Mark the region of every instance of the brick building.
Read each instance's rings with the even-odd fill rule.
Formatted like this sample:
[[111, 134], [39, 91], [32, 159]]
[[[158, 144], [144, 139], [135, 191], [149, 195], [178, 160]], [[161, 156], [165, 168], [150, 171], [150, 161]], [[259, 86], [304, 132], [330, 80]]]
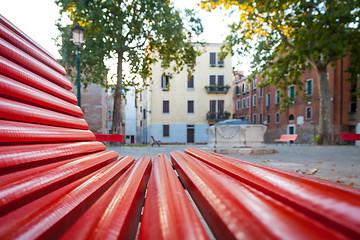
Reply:
[[[309, 69], [300, 78], [304, 84], [303, 89], [305, 90], [296, 95], [299, 86], [290, 86], [287, 91], [288, 96], [294, 99], [292, 105], [285, 108], [285, 112], [279, 113], [281, 101], [280, 91], [273, 84], [263, 88], [256, 86], [261, 80], [260, 78], [250, 81], [240, 72], [234, 73], [233, 92], [234, 110], [233, 118], [243, 118], [258, 124], [263, 124], [267, 126], [267, 131], [265, 135], [265, 142], [271, 143], [282, 134], [299, 134], [298, 143], [313, 143], [313, 137], [317, 135], [317, 130], [319, 122], [319, 96], [317, 80], [314, 69]], [[352, 94], [356, 88], [356, 84], [351, 84], [346, 80], [349, 76], [346, 70], [350, 65], [350, 58], [344, 58], [336, 62], [334, 67], [328, 66], [328, 78], [331, 97], [331, 116], [333, 139], [335, 143], [341, 143], [339, 132], [355, 132], [356, 125], [360, 122], [359, 115], [356, 115], [356, 111], [359, 100]], [[304, 94], [308, 95], [307, 99], [304, 98]]]

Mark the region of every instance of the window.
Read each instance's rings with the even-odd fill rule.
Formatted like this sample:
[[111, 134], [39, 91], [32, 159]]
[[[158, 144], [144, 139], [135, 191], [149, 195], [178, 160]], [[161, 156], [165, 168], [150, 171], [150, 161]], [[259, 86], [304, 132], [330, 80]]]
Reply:
[[163, 103], [163, 113], [169, 113], [169, 101], [168, 100], [164, 100]]
[[262, 114], [260, 112], [259, 114], [259, 124], [262, 124], [263, 122]]
[[187, 112], [190, 113], [194, 113], [194, 101], [193, 100], [189, 100], [187, 103]]
[[216, 53], [212, 52], [210, 52], [210, 65], [216, 65]]
[[249, 121], [249, 115], [246, 116], [246, 121]]
[[306, 107], [306, 119], [311, 119], [312, 117], [312, 108], [310, 107]]
[[354, 101], [350, 102], [350, 111], [348, 112], [352, 113], [355, 113], [356, 111], [357, 106], [356, 102], [352, 102]]
[[257, 87], [257, 82], [256, 77], [253, 81], [253, 89], [256, 89]]
[[279, 104], [280, 102], [280, 90], [277, 90], [275, 93], [275, 104]]
[[257, 118], [256, 114], [253, 114], [253, 118], [252, 121], [255, 125], [256, 123], [256, 118]]
[[275, 115], [275, 121], [276, 123], [280, 123], [280, 115], [281, 114], [277, 113]]
[[246, 86], [246, 92], [249, 92], [250, 90], [249, 83], [247, 83]]
[[270, 97], [271, 97], [270, 93], [267, 93], [266, 96], [266, 106], [270, 106]]
[[253, 96], [252, 106], [256, 106], [256, 102], [257, 98], [256, 99], [256, 94], [254, 95]]
[[288, 119], [290, 122], [294, 121], [295, 119], [294, 115], [292, 114], [291, 114]]
[[263, 90], [260, 86], [258, 94], [260, 99], [261, 97], [262, 99], [263, 94]]
[[190, 76], [187, 82], [187, 88], [189, 89], [193, 89], [194, 87], [194, 76], [192, 76], [194, 75]]
[[241, 85], [242, 91], [243, 95], [245, 92], [245, 84], [243, 84]]
[[163, 137], [169, 137], [170, 136], [169, 131], [169, 125], [163, 125]]
[[224, 65], [224, 60], [220, 58], [219, 53], [214, 52], [210, 52], [210, 66], [215, 67], [213, 66], [218, 66], [223, 67]]
[[213, 113], [220, 112], [224, 112], [224, 100], [210, 100], [210, 112]]
[[143, 119], [146, 119], [146, 109], [143, 109]]
[[240, 108], [240, 100], [237, 100], [236, 105], [236, 110], [239, 110]]
[[169, 83], [169, 76], [165, 75], [163, 75], [162, 78], [161, 82], [161, 86], [163, 91], [168, 91], [170, 86]]
[[210, 86], [224, 86], [224, 75], [210, 75]]
[[290, 86], [289, 89], [288, 95], [289, 97], [292, 101], [293, 103], [295, 100], [295, 86]]
[[236, 92], [235, 90], [236, 96], [238, 96], [240, 95], [240, 90], [239, 86], [236, 86]]
[[142, 91], [141, 93], [140, 91], [139, 96], [140, 101], [142, 101]]
[[246, 108], [249, 108], [249, 97], [247, 97], [246, 100]]
[[270, 116], [269, 113], [266, 117], [267, 124], [270, 124]]
[[142, 106], [140, 106], [140, 113], [142, 113]]
[[312, 94], [312, 79], [310, 79], [306, 81], [306, 92], [307, 96], [311, 96]]
[[244, 97], [242, 100], [242, 109], [245, 109], [246, 107], [246, 100]]
[[144, 121], [140, 120], [140, 127], [143, 127], [143, 122]]

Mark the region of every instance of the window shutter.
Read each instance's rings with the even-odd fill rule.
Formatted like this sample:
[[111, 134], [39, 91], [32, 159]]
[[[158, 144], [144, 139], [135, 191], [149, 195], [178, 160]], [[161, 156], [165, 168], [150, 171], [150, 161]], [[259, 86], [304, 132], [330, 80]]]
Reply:
[[192, 75], [188, 80], [188, 86], [186, 87], [190, 88], [194, 88], [194, 76]]
[[210, 85], [211, 85], [215, 86], [216, 84], [216, 76], [214, 75], [210, 75]]
[[218, 112], [224, 112], [224, 100], [218, 100]]
[[224, 75], [218, 75], [218, 86], [224, 86]]
[[216, 53], [210, 53], [210, 65], [216, 65]]
[[169, 113], [169, 101], [163, 101], [163, 113]]
[[210, 100], [210, 110], [209, 108], [210, 112], [216, 112], [216, 100]]
[[169, 137], [169, 125], [163, 125], [163, 136], [165, 137]]
[[193, 100], [189, 100], [188, 103], [188, 113], [194, 113], [194, 101]]

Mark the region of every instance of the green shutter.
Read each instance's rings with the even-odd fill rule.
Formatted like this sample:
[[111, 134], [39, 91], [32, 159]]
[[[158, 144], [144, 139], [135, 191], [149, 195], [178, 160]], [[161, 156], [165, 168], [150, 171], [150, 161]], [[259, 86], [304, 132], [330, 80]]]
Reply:
[[312, 95], [312, 80], [308, 80], [307, 83], [307, 94], [308, 96]]

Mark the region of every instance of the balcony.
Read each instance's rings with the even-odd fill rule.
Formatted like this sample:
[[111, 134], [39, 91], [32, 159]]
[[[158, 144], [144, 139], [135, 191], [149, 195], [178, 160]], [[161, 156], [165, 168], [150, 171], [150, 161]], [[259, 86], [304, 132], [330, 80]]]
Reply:
[[228, 91], [230, 87], [231, 86], [226, 85], [220, 86], [215, 86], [211, 85], [209, 86], [205, 86], [206, 89], [208, 93], [217, 93], [215, 94], [221, 93], [226, 94]]
[[225, 111], [226, 112], [208, 112], [207, 115], [207, 119], [209, 123], [214, 123], [225, 120], [229, 119], [230, 115], [231, 115], [230, 113]]

